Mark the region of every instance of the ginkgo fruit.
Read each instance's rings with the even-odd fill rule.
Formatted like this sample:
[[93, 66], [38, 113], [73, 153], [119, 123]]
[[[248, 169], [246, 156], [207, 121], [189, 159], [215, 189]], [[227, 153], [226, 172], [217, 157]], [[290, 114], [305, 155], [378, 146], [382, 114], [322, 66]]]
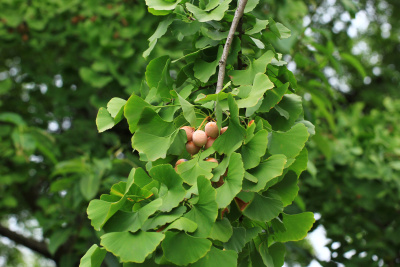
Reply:
[[187, 159], [180, 159], [176, 162], [175, 166], [174, 170], [175, 168], [175, 171], [177, 171], [177, 166], [182, 163], [188, 161]]
[[179, 129], [181, 129], [185, 130], [187, 137], [187, 141], [192, 141], [193, 131], [194, 133], [194, 128], [193, 128], [189, 126], [184, 126]]
[[192, 139], [195, 145], [199, 147], [203, 147], [207, 142], [208, 138], [206, 133], [205, 132], [201, 130], [198, 130], [193, 133]]
[[209, 162], [213, 162], [218, 163], [218, 160], [214, 158], [207, 158], [206, 161]]
[[201, 147], [196, 146], [193, 141], [190, 141], [186, 143], [186, 149], [189, 154], [193, 155], [199, 152], [200, 148]]
[[210, 148], [213, 144], [215, 140], [215, 138], [209, 137], [208, 136], [207, 143], [205, 145], [205, 149], [206, 149]]
[[221, 136], [228, 128], [228, 126], [224, 127], [223, 127], [220, 132]]
[[207, 135], [208, 136], [214, 138], [218, 137], [219, 133], [217, 124], [214, 122], [208, 122], [205, 126], [205, 132]]

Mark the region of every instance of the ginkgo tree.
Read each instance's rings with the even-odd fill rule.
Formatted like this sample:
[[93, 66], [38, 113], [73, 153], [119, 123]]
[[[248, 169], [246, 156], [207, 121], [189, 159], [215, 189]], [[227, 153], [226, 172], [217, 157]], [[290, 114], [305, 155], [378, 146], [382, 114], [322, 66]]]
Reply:
[[[172, 33], [179, 41], [190, 40], [193, 46], [184, 51], [184, 57], [175, 59], [167, 55], [151, 60], [147, 66], [144, 79], [139, 88], [129, 99], [112, 98], [104, 108], [100, 108], [96, 121], [99, 132], [107, 131], [126, 119], [132, 136], [132, 148], [138, 152], [145, 167], [132, 169], [128, 177], [112, 186], [109, 193], [89, 202], [87, 213], [95, 230], [99, 231], [100, 245], [94, 244], [81, 259], [81, 266], [100, 266], [108, 251], [126, 266], [154, 266], [161, 265], [184, 266], [283, 266], [285, 254], [285, 242], [302, 240], [315, 222], [311, 212], [299, 212], [286, 208], [297, 200], [299, 175], [307, 169], [308, 155], [305, 145], [310, 136], [315, 134], [314, 126], [303, 118], [302, 98], [295, 94], [297, 86], [295, 78], [267, 38], [261, 38], [262, 31], [270, 31], [275, 36], [282, 39], [290, 36], [290, 29], [272, 19], [258, 18], [252, 13], [259, 1], [203, 0], [190, 2], [179, 0], [146, 0], [149, 12], [163, 18], [155, 32], [149, 39], [149, 47], [142, 55], [148, 58], [161, 36]], [[202, 131], [207, 122], [216, 122], [219, 136], [209, 148], [199, 147], [199, 152], [191, 154], [186, 150], [187, 136], [184, 125]], [[175, 163], [181, 159], [185, 159], [174, 169]], [[218, 161], [206, 161], [210, 156]], [[221, 128], [227, 129], [221, 134]]]

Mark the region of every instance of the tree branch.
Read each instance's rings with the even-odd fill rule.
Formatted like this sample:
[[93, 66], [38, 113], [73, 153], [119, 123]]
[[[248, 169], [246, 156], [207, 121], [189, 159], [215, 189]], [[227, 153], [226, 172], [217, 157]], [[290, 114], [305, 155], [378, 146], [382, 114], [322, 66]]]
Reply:
[[41, 254], [46, 257], [50, 259], [53, 259], [53, 257], [49, 251], [46, 243], [35, 240], [34, 239], [25, 237], [15, 232], [10, 230], [4, 226], [0, 225], [0, 235], [1, 235], [8, 238], [16, 243], [24, 246], [36, 252]]
[[229, 52], [233, 39], [237, 27], [240, 20], [243, 15], [245, 7], [247, 3], [247, 0], [239, 0], [239, 3], [234, 16], [228, 35], [223, 51], [223, 53], [219, 62], [219, 69], [217, 86], [216, 90], [216, 94], [217, 94], [222, 90], [225, 74], [226, 63]]

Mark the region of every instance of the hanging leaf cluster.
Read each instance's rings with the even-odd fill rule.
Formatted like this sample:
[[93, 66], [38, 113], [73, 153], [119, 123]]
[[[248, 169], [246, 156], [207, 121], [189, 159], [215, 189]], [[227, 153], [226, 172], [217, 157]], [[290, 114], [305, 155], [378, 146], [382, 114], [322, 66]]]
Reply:
[[[215, 94], [218, 65], [236, 7], [232, 0], [187, 1], [145, 0], [151, 14], [165, 17], [149, 40], [149, 47], [143, 54], [149, 56], [160, 38], [169, 31], [181, 41], [185, 39], [191, 40], [192, 46], [181, 58], [173, 60], [167, 55], [149, 61], [141, 88], [127, 100], [116, 98], [111, 99], [106, 107], [99, 110], [96, 121], [99, 132], [107, 131], [125, 119], [132, 134], [132, 146], [145, 164], [145, 168], [133, 168], [128, 178], [112, 186], [110, 193], [90, 202], [87, 212], [93, 228], [101, 233], [100, 246], [94, 244], [81, 260], [81, 266], [100, 266], [107, 251], [113, 254], [126, 266], [155, 266], [160, 265], [183, 266], [236, 266], [241, 264], [256, 266], [283, 266], [286, 242], [303, 239], [314, 223], [313, 214], [308, 212], [294, 214], [285, 208], [297, 200], [299, 175], [307, 168], [308, 156], [305, 145], [310, 136], [315, 133], [313, 124], [303, 119], [302, 98], [295, 94], [297, 83], [282, 57], [262, 35], [266, 29], [280, 38], [288, 38], [291, 31], [280, 23], [255, 17], [252, 13], [259, 1], [249, 1], [229, 53], [224, 90]], [[193, 155], [187, 151], [188, 135], [182, 127], [186, 126], [201, 131], [206, 123], [216, 122], [219, 134], [211, 146], [201, 147]], [[225, 127], [226, 131], [221, 134], [220, 130]]]

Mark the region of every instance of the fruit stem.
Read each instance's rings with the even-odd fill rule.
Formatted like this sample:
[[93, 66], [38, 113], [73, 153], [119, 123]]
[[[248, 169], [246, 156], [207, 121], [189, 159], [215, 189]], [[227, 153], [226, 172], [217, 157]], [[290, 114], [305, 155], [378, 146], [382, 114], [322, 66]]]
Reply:
[[207, 122], [210, 117], [208, 116], [206, 117], [205, 118], [202, 122], [200, 126], [199, 126], [197, 130], [200, 130], [205, 122], [206, 120]]

